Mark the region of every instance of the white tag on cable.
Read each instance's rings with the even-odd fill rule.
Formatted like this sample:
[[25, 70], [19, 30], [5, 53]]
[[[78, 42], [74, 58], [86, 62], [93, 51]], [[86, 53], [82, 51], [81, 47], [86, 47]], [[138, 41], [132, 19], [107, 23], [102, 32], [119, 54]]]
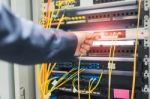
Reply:
[[114, 63], [108, 63], [108, 69], [116, 69], [116, 64]]
[[75, 88], [73, 88], [73, 93], [76, 93], [77, 91], [77, 89]]
[[55, 79], [52, 83], [52, 85], [56, 86], [54, 85], [56, 85], [58, 81], [56, 80]]

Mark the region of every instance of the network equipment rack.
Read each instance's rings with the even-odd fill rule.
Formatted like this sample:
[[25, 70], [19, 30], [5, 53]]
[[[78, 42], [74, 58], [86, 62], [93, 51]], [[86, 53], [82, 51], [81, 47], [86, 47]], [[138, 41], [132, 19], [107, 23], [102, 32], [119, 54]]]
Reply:
[[[66, 16], [61, 24], [61, 29], [68, 31], [79, 32], [83, 32], [98, 33], [102, 37], [98, 40], [93, 42], [93, 45], [90, 50], [87, 54], [81, 57], [65, 62], [58, 63], [51, 77], [55, 77], [59, 78], [62, 75], [68, 71], [73, 68], [78, 68], [78, 59], [82, 60], [81, 61], [80, 67], [85, 70], [80, 74], [81, 94], [81, 99], [87, 99], [88, 95], [88, 83], [91, 79], [95, 79], [95, 82], [97, 82], [100, 74], [103, 72], [103, 76], [100, 83], [96, 89], [91, 94], [91, 99], [108, 99], [108, 87], [109, 63], [110, 58], [109, 57], [110, 48], [112, 44], [116, 46], [115, 53], [114, 61], [112, 66], [113, 72], [112, 70], [111, 89], [111, 99], [130, 99], [132, 91], [133, 68], [134, 56], [134, 52], [136, 41], [137, 24], [138, 14], [138, 0], [76, 0], [76, 2], [72, 2], [66, 10], [63, 6], [60, 7], [60, 14], [56, 17], [54, 13], [55, 18], [51, 26], [55, 28], [63, 14]], [[149, 13], [148, 0], [142, 0], [141, 3], [140, 28], [138, 42], [137, 58], [136, 63], [137, 64], [136, 73], [135, 95], [134, 99], [149, 99], [149, 63], [148, 65], [149, 54], [148, 37], [150, 36], [148, 30]], [[76, 79], [78, 78], [76, 77], [70, 81], [66, 84], [59, 88], [52, 94], [55, 98], [60, 99], [77, 99], [77, 92], [72, 85], [73, 80], [77, 87]], [[55, 13], [59, 8], [57, 5], [58, 1], [62, 0], [57, 0], [53, 3], [57, 6], [55, 6]], [[117, 38], [113, 42], [112, 38], [114, 34], [117, 34]], [[128, 94], [127, 97], [120, 96], [119, 94]], [[45, 6], [48, 1], [45, 0]], [[46, 12], [46, 7], [45, 8], [45, 14]]]

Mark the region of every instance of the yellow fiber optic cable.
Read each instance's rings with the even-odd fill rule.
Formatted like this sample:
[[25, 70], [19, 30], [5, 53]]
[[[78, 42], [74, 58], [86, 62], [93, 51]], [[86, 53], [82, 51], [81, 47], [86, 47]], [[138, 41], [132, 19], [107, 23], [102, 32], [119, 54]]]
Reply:
[[54, 63], [54, 64], [50, 70], [49, 72], [48, 70], [48, 76], [46, 77], [49, 77], [56, 66], [56, 63]]
[[88, 84], [88, 99], [91, 99], [91, 95], [92, 91], [91, 88], [95, 80], [94, 79], [90, 79], [89, 83]]
[[[49, 90], [49, 91], [46, 96], [53, 92], [56, 88], [57, 89], [66, 83], [77, 75], [77, 73], [76, 71], [73, 75], [68, 78], [63, 82], [60, 84], [57, 82], [56, 86], [55, 86]], [[82, 72], [84, 70], [79, 71]]]
[[38, 81], [37, 80], [38, 86], [40, 89], [40, 81], [39, 77], [40, 73], [40, 66], [38, 65], [37, 64], [35, 69], [36, 73], [36, 77]]
[[[108, 69], [109, 72], [108, 77], [109, 75], [108, 84], [108, 99], [110, 99], [110, 68], [111, 58], [113, 46], [113, 44], [111, 44], [109, 54], [109, 58], [108, 67], [109, 71]], [[114, 39], [114, 32], [113, 34], [112, 43]]]
[[134, 56], [133, 70], [133, 75], [132, 88], [131, 99], [134, 99], [135, 89], [136, 75], [136, 66], [137, 62], [136, 64], [137, 60], [137, 56], [138, 42], [139, 35], [140, 27], [139, 29], [140, 25], [140, 21], [141, 9], [141, 0], [138, 0], [138, 13], [137, 26], [136, 39], [135, 45]]
[[[73, 78], [77, 75], [77, 73], [76, 71], [73, 75], [68, 78], [62, 83], [58, 85], [55, 89], [56, 89], [63, 85], [67, 82]], [[78, 72], [83, 72], [85, 70], [81, 70]]]
[[72, 69], [68, 72], [63, 75], [58, 81], [59, 84], [67, 75], [75, 70], [74, 68]]
[[[70, 71], [66, 73], [60, 78], [59, 79], [57, 82], [57, 84], [61, 82], [68, 74], [74, 71], [74, 69], [71, 69]], [[47, 93], [51, 93], [52, 88], [51, 90], [50, 88], [50, 91]]]
[[74, 74], [70, 77], [65, 80], [65, 81], [58, 85], [55, 89], [56, 89], [60, 87], [66, 83], [77, 75], [77, 73]]
[[51, 26], [53, 19], [55, 7], [54, 5], [51, 13], [51, 17], [49, 23], [49, 28], [51, 28]]
[[[114, 58], [115, 52], [116, 47], [115, 44], [112, 44], [110, 50], [109, 59], [110, 57], [108, 65], [109, 70], [109, 74], [108, 85], [108, 99], [111, 99], [111, 82], [112, 68]], [[113, 37], [112, 42], [115, 42], [116, 42], [117, 37], [116, 33], [113, 33]], [[116, 37], [115, 40], [115, 41], [114, 41], [114, 37]], [[112, 53], [112, 58], [111, 56]], [[113, 47], [112, 48], [112, 46], [113, 46]]]
[[[59, 20], [59, 22], [57, 26], [57, 29], [59, 29], [62, 22], [65, 18], [65, 13], [63, 13], [63, 14]], [[69, 5], [69, 1], [67, 1], [67, 3], [65, 7], [65, 11]], [[59, 9], [58, 8], [58, 10], [59, 10]], [[58, 11], [58, 13], [59, 13], [59, 12]]]
[[56, 16], [58, 16], [59, 15], [62, 4], [62, 2], [59, 2], [58, 7], [58, 11], [57, 9]]
[[92, 92], [97, 88], [101, 81], [103, 74], [103, 70], [102, 73], [101, 73], [98, 81], [94, 87], [92, 88], [94, 89], [91, 89]]
[[57, 26], [57, 31], [59, 29], [61, 24], [65, 17], [65, 14], [63, 14], [59, 21], [58, 25]]
[[88, 84], [88, 99], [91, 99], [91, 89], [90, 91], [91, 87], [90, 84], [91, 86], [90, 82], [91, 84], [91, 79]]
[[81, 59], [82, 55], [80, 55], [78, 65], [78, 99], [80, 99], [80, 69]]
[[45, 25], [43, 24], [45, 20], [44, 10], [45, 6], [44, 0], [42, 0], [42, 23], [43, 27]]
[[72, 82], [72, 85], [74, 89], [76, 89], [75, 84], [75, 83], [77, 80], [78, 79], [74, 79]]

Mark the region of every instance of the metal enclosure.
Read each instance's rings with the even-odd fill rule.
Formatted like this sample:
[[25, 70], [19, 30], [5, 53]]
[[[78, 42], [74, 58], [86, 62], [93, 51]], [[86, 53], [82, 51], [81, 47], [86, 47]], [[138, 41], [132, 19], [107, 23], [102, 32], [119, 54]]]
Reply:
[[[11, 64], [0, 61], [0, 95], [0, 99], [35, 99], [35, 92], [34, 75], [34, 66], [24, 66], [15, 64]], [[32, 3], [31, 0], [4, 0], [4, 2], [13, 12], [14, 13], [26, 19], [31, 20], [32, 20], [32, 6], [31, 8]]]
[[[32, 66], [25, 66], [14, 64], [14, 72], [15, 88], [15, 99], [35, 99], [35, 89], [34, 84], [35, 86], [34, 81], [34, 67]], [[14, 13], [18, 14], [20, 16], [29, 20], [32, 20], [32, 4], [31, 0], [11, 0], [11, 7]]]

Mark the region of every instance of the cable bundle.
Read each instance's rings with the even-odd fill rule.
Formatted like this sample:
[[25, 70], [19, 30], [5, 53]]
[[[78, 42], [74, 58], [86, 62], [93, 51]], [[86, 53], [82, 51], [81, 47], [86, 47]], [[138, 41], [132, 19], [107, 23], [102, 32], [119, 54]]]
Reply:
[[[38, 85], [40, 92], [40, 99], [49, 99], [51, 95], [52, 92], [68, 82], [68, 81], [72, 79], [76, 76], [77, 76], [77, 72], [75, 72], [75, 69], [72, 69], [66, 73], [61, 77], [59, 79], [55, 77], [53, 77], [51, 78], [52, 71], [53, 71], [56, 65], [56, 64], [55, 62], [52, 66], [51, 62], [50, 64], [43, 63], [40, 67], [40, 65], [37, 65], [36, 72], [37, 77], [38, 81]], [[52, 23], [54, 19], [54, 16], [53, 18], [55, 11], [55, 6], [53, 2], [53, 0], [48, 0], [46, 15], [45, 12], [45, 5], [44, 0], [42, 0], [42, 14], [41, 18], [42, 17], [39, 23], [44, 27], [47, 29], [51, 28]], [[63, 14], [61, 18], [60, 17], [59, 22], [57, 26], [57, 29], [59, 29], [61, 24], [64, 19], [65, 15]], [[60, 9], [58, 9], [57, 13], [57, 17], [59, 15]], [[67, 7], [69, 4], [68, 2], [67, 5], [66, 4], [65, 9], [67, 9]], [[67, 2], [73, 1], [71, 0], [64, 0]], [[38, 0], [36, 4], [37, 6], [37, 10], [38, 8]], [[52, 86], [50, 89], [49, 86], [51, 83], [52, 85]], [[62, 6], [62, 2], [59, 6], [61, 7]], [[79, 70], [79, 72], [81, 72], [84, 70]], [[69, 74], [70, 76], [67, 79], [67, 77]]]

